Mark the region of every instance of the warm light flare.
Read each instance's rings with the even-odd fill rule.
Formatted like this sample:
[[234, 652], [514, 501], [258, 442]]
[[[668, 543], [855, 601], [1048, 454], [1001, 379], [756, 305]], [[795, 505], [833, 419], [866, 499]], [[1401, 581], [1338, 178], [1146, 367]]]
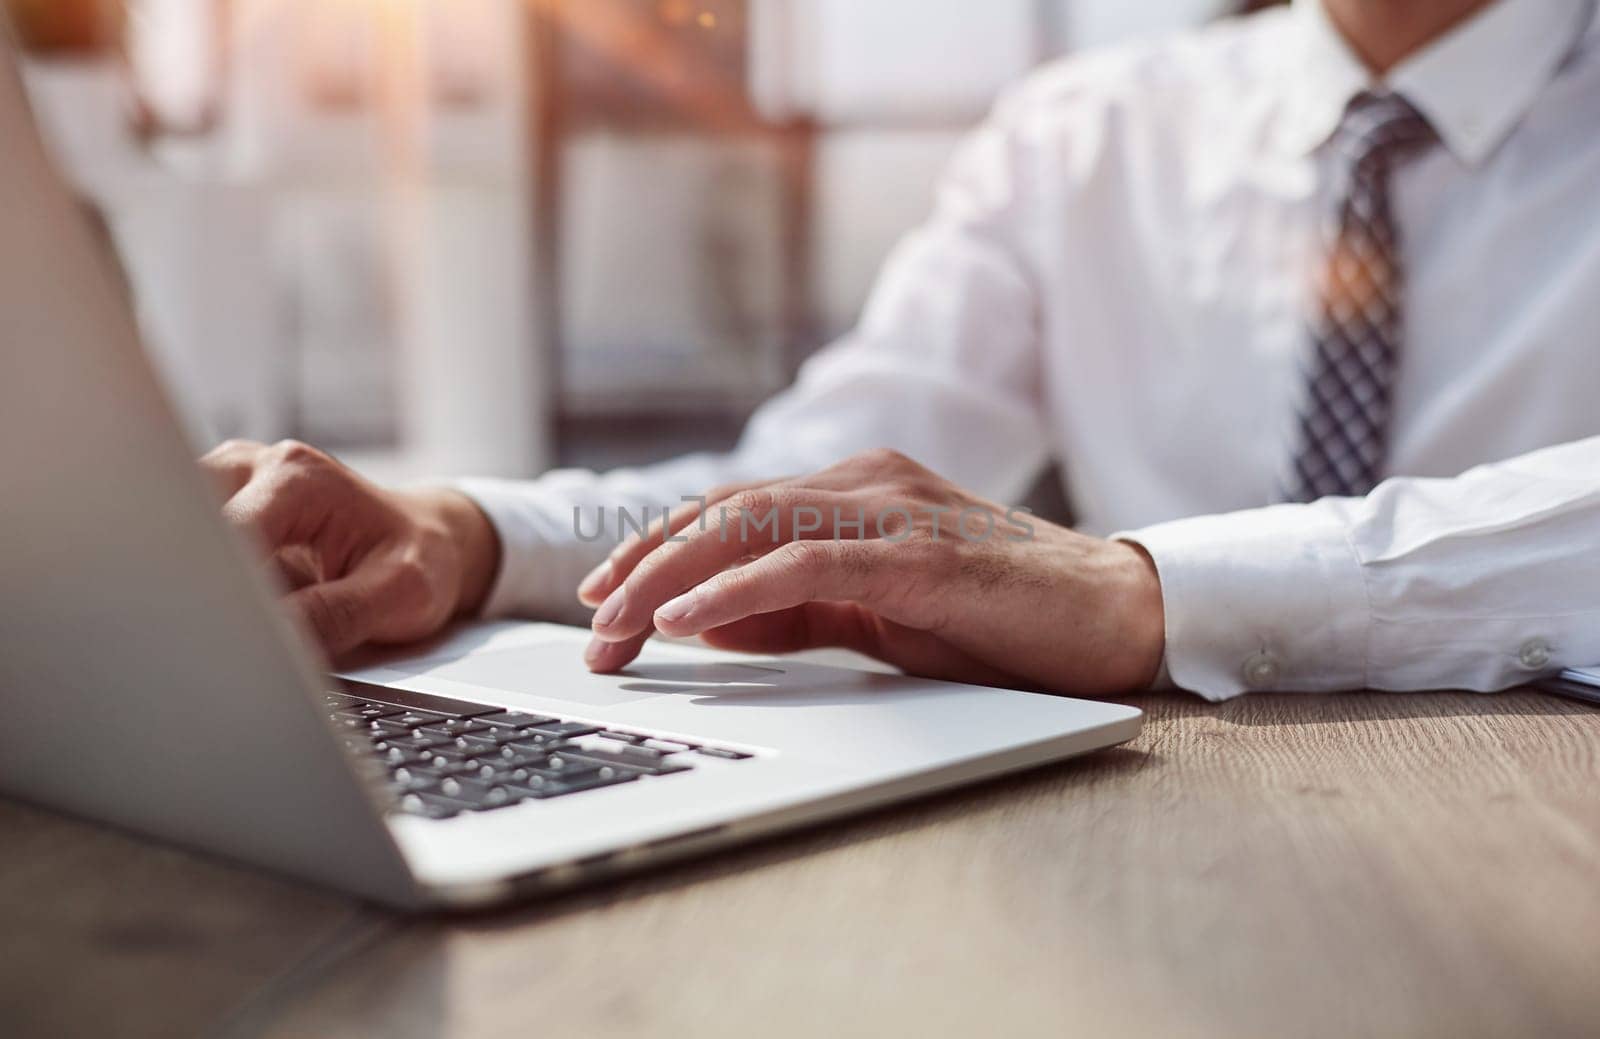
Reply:
[[709, 133], [740, 133], [760, 122], [749, 112], [745, 85], [683, 47], [681, 32], [686, 29], [737, 32], [737, 10], [728, 5], [692, 0], [657, 0], [654, 19], [642, 17], [637, 6], [624, 0], [522, 0], [530, 10], [554, 23], [572, 44], [588, 49], [627, 75], [643, 80], [649, 89]]

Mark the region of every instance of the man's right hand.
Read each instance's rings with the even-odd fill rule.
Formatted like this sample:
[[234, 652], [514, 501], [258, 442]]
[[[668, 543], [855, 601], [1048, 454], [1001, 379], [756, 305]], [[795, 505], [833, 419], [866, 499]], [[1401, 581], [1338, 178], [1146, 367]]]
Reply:
[[224, 517], [251, 533], [271, 559], [286, 586], [287, 602], [332, 659], [363, 646], [401, 644], [428, 637], [457, 616], [476, 614], [482, 606], [499, 565], [499, 539], [487, 518], [470, 498], [450, 490], [391, 491], [377, 487], [321, 451], [291, 440], [272, 445], [230, 440], [200, 460], [222, 490]]

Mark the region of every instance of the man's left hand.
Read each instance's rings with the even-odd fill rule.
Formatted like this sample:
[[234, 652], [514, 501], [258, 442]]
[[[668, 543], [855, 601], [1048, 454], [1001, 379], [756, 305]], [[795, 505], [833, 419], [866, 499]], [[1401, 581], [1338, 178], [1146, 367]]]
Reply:
[[587, 662], [596, 672], [616, 671], [631, 662], [654, 630], [670, 636], [698, 636], [719, 649], [781, 654], [825, 645], [854, 649], [921, 676], [1085, 695], [1117, 694], [1147, 687], [1158, 671], [1165, 641], [1160, 583], [1149, 556], [1132, 544], [1089, 537], [971, 495], [896, 452], [874, 450], [810, 476], [707, 494], [704, 510], [696, 503], [679, 510], [644, 537], [626, 541], [579, 586], [580, 599], [598, 608]]

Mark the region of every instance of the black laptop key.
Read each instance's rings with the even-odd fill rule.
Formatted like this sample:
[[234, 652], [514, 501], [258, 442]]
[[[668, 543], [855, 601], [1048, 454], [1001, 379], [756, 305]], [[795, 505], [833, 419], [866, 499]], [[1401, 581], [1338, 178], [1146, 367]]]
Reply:
[[512, 751], [497, 757], [482, 757], [476, 760], [483, 762], [493, 762], [498, 769], [520, 769], [528, 773], [553, 778], [565, 776], [583, 776], [598, 773], [603, 769], [618, 770], [616, 764], [593, 760], [570, 753], [578, 748], [562, 744], [552, 750], [516, 751], [512, 747], [502, 748], [503, 752]]
[[547, 770], [549, 760], [552, 755], [566, 748], [565, 744], [551, 746], [513, 743], [502, 746], [496, 754], [479, 756], [479, 761], [492, 761], [501, 767], [524, 767], [540, 770]]
[[364, 729], [375, 736], [390, 737], [410, 736], [415, 730], [415, 726], [405, 724], [397, 719], [386, 718], [371, 720], [363, 723]]
[[526, 748], [520, 748], [513, 744], [508, 743], [500, 745], [494, 752], [488, 752], [477, 755], [479, 759], [485, 761], [492, 761], [503, 766], [525, 763], [529, 760], [536, 758], [544, 752], [539, 750]]
[[[352, 708], [344, 710], [333, 710], [328, 713], [329, 720], [342, 727], [359, 729], [367, 727], [374, 719], [365, 717]], [[398, 709], [394, 710], [398, 713]]]
[[473, 779], [491, 783], [499, 783], [513, 771], [513, 767], [496, 759], [486, 758], [474, 758], [461, 763], [444, 774], [462, 778]]
[[451, 818], [464, 812], [476, 810], [477, 805], [432, 793], [420, 792], [404, 794], [399, 803], [402, 811], [435, 819]]
[[604, 730], [595, 734], [600, 738], [619, 743], [633, 745], [643, 743], [646, 737], [633, 733]]
[[549, 752], [547, 748], [536, 746], [510, 743], [502, 745], [495, 753], [478, 755], [477, 760], [485, 762], [492, 762], [501, 768], [541, 764]]
[[698, 753], [709, 757], [730, 760], [746, 760], [753, 756], [748, 753], [716, 747], [703, 746], [696, 749]]
[[659, 752], [666, 755], [684, 753], [698, 748], [697, 744], [661, 738], [648, 738], [642, 741], [642, 746]]
[[431, 752], [435, 750], [446, 751], [454, 750], [453, 741], [449, 739], [428, 735], [418, 730], [413, 730], [408, 733], [399, 735], [387, 736], [384, 741], [393, 744]]
[[464, 734], [475, 733], [485, 734], [496, 731], [489, 726], [472, 719], [449, 718], [437, 724], [418, 727], [420, 731], [430, 735], [447, 739], [453, 739]]
[[486, 738], [471, 734], [467, 734], [456, 737], [453, 742], [453, 746], [463, 753], [470, 755], [496, 755], [500, 749], [500, 744], [491, 738]]
[[414, 728], [437, 725], [448, 720], [448, 716], [431, 712], [413, 711], [410, 710], [379, 720], [386, 724], [399, 724]]
[[568, 736], [535, 730], [519, 730], [515, 739], [503, 745], [524, 752], [548, 752], [554, 748], [567, 745], [570, 741]]
[[479, 771], [471, 777], [500, 785], [525, 786], [535, 777], [543, 781], [546, 776], [537, 770], [527, 766], [498, 762], [487, 759], [478, 759]]
[[466, 760], [475, 756], [472, 752], [465, 751], [450, 743], [427, 747], [427, 753], [436, 765], [448, 762], [457, 762]]
[[504, 728], [519, 729], [533, 726], [557, 723], [558, 719], [552, 717], [509, 710], [503, 710], [478, 716], [475, 720], [488, 725]]
[[601, 732], [601, 727], [579, 722], [551, 722], [530, 727], [526, 735], [569, 739]]
[[635, 772], [614, 771], [607, 775], [596, 773], [579, 776], [553, 778], [537, 776], [533, 777], [524, 785], [511, 787], [515, 792], [525, 797], [544, 799], [595, 789], [613, 786], [637, 780], [640, 775]]
[[371, 704], [364, 704], [339, 710], [334, 713], [342, 719], [351, 719], [369, 721], [397, 716], [405, 713], [402, 708], [385, 705]]
[[360, 707], [368, 705], [366, 701], [358, 697], [336, 692], [326, 692], [325, 697], [325, 702], [329, 709], [334, 711]]
[[435, 758], [428, 763], [429, 769], [440, 776], [464, 776], [470, 778], [481, 773], [484, 762], [480, 759], [472, 759], [450, 760]]
[[476, 776], [480, 767], [478, 762], [469, 760], [465, 761], [454, 761], [433, 757], [402, 763], [404, 767], [415, 773], [428, 775], [440, 779], [452, 776], [466, 776], [470, 778]]
[[429, 756], [424, 749], [403, 746], [389, 741], [373, 745], [373, 750], [383, 762], [392, 766], [409, 765], [425, 762], [429, 760]]
[[433, 819], [447, 819], [458, 815], [466, 807], [450, 807], [423, 799], [422, 795], [413, 793], [405, 796], [398, 802], [399, 810], [407, 814]]
[[521, 795], [507, 787], [466, 777], [447, 777], [440, 782], [439, 790], [440, 794], [484, 808], [509, 805], [521, 799]]
[[538, 771], [551, 776], [570, 776], [585, 775], [598, 772], [605, 764], [563, 752], [552, 753], [540, 764], [535, 764], [530, 766]]
[[475, 733], [480, 738], [494, 741], [498, 744], [504, 744], [524, 740], [526, 730], [521, 728], [503, 727], [486, 727], [485, 730]]
[[689, 770], [691, 766], [667, 759], [665, 755], [643, 748], [623, 746], [615, 750], [592, 748], [571, 748], [563, 752], [563, 756], [570, 756], [575, 760], [639, 772], [644, 774], [660, 776]]
[[396, 769], [391, 773], [390, 780], [392, 784], [405, 792], [437, 792], [442, 780], [437, 776], [422, 770], [402, 767]]
[[461, 718], [470, 718], [499, 712], [503, 708], [408, 690], [398, 689], [345, 679], [334, 679], [343, 694], [370, 702], [393, 705], [414, 711]]

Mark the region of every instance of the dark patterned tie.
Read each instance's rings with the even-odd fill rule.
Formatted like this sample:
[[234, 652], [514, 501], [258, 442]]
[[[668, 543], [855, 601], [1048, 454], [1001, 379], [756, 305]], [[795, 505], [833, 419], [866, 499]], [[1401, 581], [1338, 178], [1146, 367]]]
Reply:
[[1283, 501], [1308, 502], [1326, 496], [1364, 495], [1378, 483], [1384, 462], [1392, 395], [1402, 338], [1403, 275], [1398, 236], [1389, 200], [1390, 174], [1396, 165], [1436, 139], [1426, 120], [1399, 95], [1363, 93], [1352, 101], [1332, 141], [1340, 181], [1332, 195], [1338, 202], [1323, 230], [1325, 264], [1318, 276], [1310, 332], [1311, 346], [1303, 372], [1304, 395], [1297, 413], [1295, 449], [1280, 490]]

